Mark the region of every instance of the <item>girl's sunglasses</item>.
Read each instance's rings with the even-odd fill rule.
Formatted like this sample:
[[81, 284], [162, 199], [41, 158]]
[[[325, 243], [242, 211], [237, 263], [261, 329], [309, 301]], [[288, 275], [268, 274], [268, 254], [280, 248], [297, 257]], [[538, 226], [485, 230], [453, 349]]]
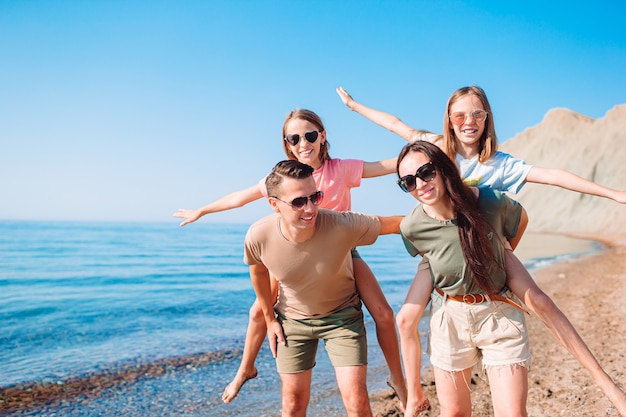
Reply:
[[460, 126], [464, 124], [468, 117], [477, 122], [482, 122], [486, 120], [488, 112], [481, 110], [475, 110], [475, 111], [468, 113], [461, 112], [457, 112], [450, 114], [450, 121], [455, 125]]
[[316, 206], [322, 201], [323, 197], [323, 191], [317, 191], [317, 192], [307, 197], [306, 196], [294, 198], [291, 202], [287, 202], [275, 196], [269, 196], [291, 206], [295, 210], [301, 209], [306, 206], [307, 202], [310, 200], [313, 205]]
[[[318, 138], [321, 131], [313, 130], [305, 133], [304, 134], [304, 139], [305, 139], [310, 143], [315, 143]], [[283, 139], [292, 146], [296, 146], [299, 142], [301, 138], [302, 137], [298, 134], [290, 134], [292, 135], [288, 135]]]
[[428, 182], [432, 180], [436, 177], [436, 168], [432, 162], [428, 162], [417, 169], [416, 174], [414, 175], [407, 175], [400, 178], [397, 182], [400, 188], [405, 192], [413, 192], [416, 188], [416, 179], [418, 178], [424, 182]]

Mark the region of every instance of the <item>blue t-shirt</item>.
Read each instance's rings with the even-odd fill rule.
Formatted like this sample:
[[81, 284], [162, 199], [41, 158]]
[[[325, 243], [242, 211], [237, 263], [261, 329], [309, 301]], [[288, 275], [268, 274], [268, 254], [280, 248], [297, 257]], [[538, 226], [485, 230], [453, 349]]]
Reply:
[[505, 153], [497, 151], [490, 159], [483, 163], [478, 161], [478, 154], [470, 159], [465, 159], [459, 154], [456, 155], [456, 163], [459, 168], [461, 175], [466, 185], [482, 188], [483, 187], [489, 187], [497, 190], [517, 193], [521, 189], [532, 166], [523, 161]]

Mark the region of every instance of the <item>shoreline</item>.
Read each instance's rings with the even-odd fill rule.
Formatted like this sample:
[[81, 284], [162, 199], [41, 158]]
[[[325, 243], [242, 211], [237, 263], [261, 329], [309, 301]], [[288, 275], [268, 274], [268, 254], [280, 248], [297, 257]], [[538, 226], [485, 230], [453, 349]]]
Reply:
[[[549, 295], [570, 320], [603, 368], [623, 390], [626, 386], [626, 372], [624, 365], [626, 342], [626, 306], [622, 302], [626, 297], [626, 234], [612, 235], [562, 234], [571, 237], [594, 241], [603, 245], [604, 250], [574, 259], [567, 259], [552, 265], [530, 271], [532, 276], [545, 293]], [[587, 372], [554, 338], [547, 328], [534, 314], [527, 319], [533, 357], [529, 377], [529, 386], [527, 408], [529, 416], [562, 415], [591, 416], [619, 416], [618, 412], [600, 390]], [[489, 387], [485, 379], [473, 372], [472, 377], [473, 417], [493, 417]], [[372, 407], [375, 416], [383, 417], [402, 416], [398, 401], [391, 390], [371, 394]], [[431, 402], [431, 410], [421, 413], [420, 417], [439, 416], [439, 405], [436, 395], [432, 367], [425, 368], [422, 377], [423, 390]]]

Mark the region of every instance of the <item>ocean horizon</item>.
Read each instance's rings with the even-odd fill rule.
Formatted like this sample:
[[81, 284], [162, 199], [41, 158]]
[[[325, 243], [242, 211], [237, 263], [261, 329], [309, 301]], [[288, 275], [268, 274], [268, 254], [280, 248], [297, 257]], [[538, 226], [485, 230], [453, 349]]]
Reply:
[[[249, 224], [221, 224], [200, 222], [181, 228], [174, 222], [153, 223], [109, 222], [0, 221], [0, 315], [3, 323], [0, 327], [0, 392], [9, 393], [33, 388], [47, 395], [48, 402], [26, 405], [8, 404], [8, 394], [0, 398], [0, 415], [116, 416], [121, 415], [207, 415], [271, 416], [280, 414], [280, 382], [266, 343], [257, 362], [259, 377], [248, 382], [234, 402], [225, 406], [221, 401], [222, 390], [234, 375], [239, 363], [248, 320], [248, 311], [255, 297], [243, 259], [243, 240]], [[381, 236], [374, 245], [359, 248], [359, 252], [376, 275], [391, 306], [397, 313], [420, 261], [407, 255], [399, 235]], [[343, 415], [344, 411], [337, 391], [333, 371], [325, 352], [320, 348], [314, 375], [310, 410], [312, 414]], [[376, 337], [372, 319], [366, 311], [369, 350], [368, 387], [371, 393], [384, 390], [387, 371]], [[523, 260], [531, 268], [599, 250], [598, 244], [557, 236], [564, 241], [551, 245], [568, 249]], [[424, 333], [427, 317], [419, 328]]]

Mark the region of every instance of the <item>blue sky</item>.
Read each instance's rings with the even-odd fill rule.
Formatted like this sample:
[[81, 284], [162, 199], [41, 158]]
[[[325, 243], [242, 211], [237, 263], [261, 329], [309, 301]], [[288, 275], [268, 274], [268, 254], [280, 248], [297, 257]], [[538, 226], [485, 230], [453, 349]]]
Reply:
[[[285, 114], [301, 106], [315, 111], [324, 119], [333, 157], [378, 160], [396, 156], [404, 141], [345, 108], [334, 91], [341, 84], [360, 102], [394, 113], [412, 126], [440, 132], [447, 98], [456, 88], [473, 84], [483, 87], [490, 98], [500, 142], [538, 123], [549, 109], [561, 106], [592, 117], [601, 117], [615, 105], [626, 103], [626, 4], [622, 1], [562, 2], [440, 1], [132, 1], [72, 1], [0, 0], [0, 219], [39, 220], [178, 221], [170, 216], [178, 208], [196, 208], [235, 190], [253, 185], [283, 157], [280, 134]], [[354, 193], [353, 209], [372, 214], [405, 214], [415, 202], [397, 188], [393, 175], [366, 181]], [[270, 211], [265, 201], [259, 201], [241, 209], [205, 217], [205, 222], [250, 222]]]

